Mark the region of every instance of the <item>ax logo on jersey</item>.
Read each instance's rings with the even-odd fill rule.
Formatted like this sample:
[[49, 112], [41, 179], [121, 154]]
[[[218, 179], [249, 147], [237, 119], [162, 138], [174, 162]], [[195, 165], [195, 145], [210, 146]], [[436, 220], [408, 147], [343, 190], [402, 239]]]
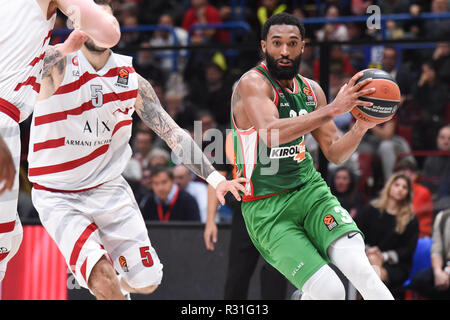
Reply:
[[297, 145], [288, 146], [286, 147], [272, 148], [270, 153], [270, 157], [271, 159], [292, 158], [299, 163], [305, 159], [305, 150], [306, 152], [305, 142], [303, 138], [301, 142]]

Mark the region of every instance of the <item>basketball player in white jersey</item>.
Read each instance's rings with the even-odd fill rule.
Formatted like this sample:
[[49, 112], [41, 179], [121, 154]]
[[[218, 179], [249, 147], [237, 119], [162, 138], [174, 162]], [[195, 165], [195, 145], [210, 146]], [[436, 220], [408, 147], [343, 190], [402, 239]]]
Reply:
[[8, 261], [14, 256], [20, 245], [22, 238], [22, 229], [20, 221], [17, 215], [17, 204], [19, 184], [18, 174], [20, 161], [20, 136], [19, 123], [23, 121], [31, 114], [39, 92], [41, 79], [41, 73], [44, 57], [49, 63], [56, 62], [64, 52], [60, 52], [61, 48], [53, 51], [51, 55], [44, 55], [51, 37], [58, 8], [72, 20], [74, 26], [87, 34], [99, 45], [106, 47], [113, 47], [120, 40], [120, 28], [116, 19], [112, 16], [107, 14], [96, 4], [91, 0], [0, 0], [0, 148], [0, 282], [4, 277]]
[[[215, 170], [187, 132], [180, 128], [164, 110], [150, 84], [134, 71], [131, 57], [120, 55], [98, 46], [89, 38], [80, 50], [68, 55], [51, 68], [45, 66], [40, 96], [34, 112], [31, 126], [29, 156], [29, 179], [33, 184], [32, 199], [43, 225], [57, 244], [72, 272], [81, 286], [87, 288], [99, 299], [123, 299], [125, 292], [148, 294], [154, 291], [162, 280], [162, 265], [150, 241], [143, 218], [130, 187], [121, 175], [131, 156], [129, 141], [131, 135], [132, 115], [135, 110], [146, 125], [157, 133], [192, 171], [215, 187], [219, 200], [224, 204], [224, 195], [229, 191], [239, 198], [238, 190], [246, 191], [240, 183], [247, 180], [242, 178], [228, 181]], [[112, 15], [112, 8], [105, 4], [104, 9]]]

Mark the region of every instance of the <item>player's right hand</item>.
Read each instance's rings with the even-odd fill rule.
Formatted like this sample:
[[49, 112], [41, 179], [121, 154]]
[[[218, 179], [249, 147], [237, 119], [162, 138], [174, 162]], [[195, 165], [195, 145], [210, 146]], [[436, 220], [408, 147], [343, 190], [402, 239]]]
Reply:
[[218, 235], [218, 229], [216, 223], [213, 221], [209, 222], [206, 222], [204, 232], [204, 239], [205, 245], [207, 250], [213, 251], [216, 249], [215, 248], [214, 244], [217, 243]]
[[14, 163], [9, 149], [1, 137], [0, 138], [0, 195], [6, 190], [12, 190], [14, 183], [16, 171]]
[[61, 54], [66, 55], [67, 55], [80, 49], [86, 40], [88, 40], [88, 35], [82, 31], [77, 29], [74, 29], [70, 34], [69, 36], [61, 45], [57, 47]]
[[348, 82], [342, 86], [332, 104], [336, 107], [338, 115], [349, 112], [358, 105], [363, 106], [371, 106], [374, 104], [371, 102], [359, 100], [359, 97], [371, 94], [375, 92], [375, 88], [369, 88], [361, 89], [372, 81], [371, 77], [358, 83], [355, 83], [363, 76], [363, 72], [359, 72], [354, 75]]

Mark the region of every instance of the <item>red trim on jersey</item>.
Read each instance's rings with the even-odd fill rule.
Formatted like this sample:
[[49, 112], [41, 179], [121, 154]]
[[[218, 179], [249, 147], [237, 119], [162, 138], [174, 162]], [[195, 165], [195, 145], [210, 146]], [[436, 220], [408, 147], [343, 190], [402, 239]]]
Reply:
[[52, 139], [42, 142], [33, 144], [33, 152], [36, 152], [45, 149], [55, 148], [59, 147], [64, 146], [65, 142], [65, 137], [61, 137], [63, 138], [53, 139]]
[[32, 86], [33, 90], [37, 92], [38, 94], [40, 91], [40, 83], [37, 82], [37, 78], [33, 76], [31, 76], [25, 81], [17, 84], [17, 85], [14, 90], [15, 91], [16, 91], [20, 90], [23, 86], [27, 86], [28, 85]]
[[285, 192], [291, 189], [286, 189], [282, 191], [277, 193], [271, 194], [260, 196], [246, 196], [244, 195], [241, 200], [245, 202], [258, 200], [262, 199], [277, 195]]
[[53, 29], [49, 30], [49, 31], [46, 37], [44, 38], [42, 46], [44, 46], [46, 42], [51, 36], [53, 32]]
[[[95, 108], [92, 104], [91, 100], [87, 101], [80, 106], [75, 108], [59, 112], [44, 115], [35, 117], [35, 126], [42, 125], [48, 123], [64, 120], [66, 120], [69, 115], [74, 116], [80, 115], [84, 112]], [[130, 99], [136, 98], [138, 93], [138, 89], [119, 93], [112, 92], [104, 94], [103, 99], [104, 104], [118, 100], [123, 101]]]
[[44, 52], [38, 57], [36, 57], [31, 61], [30, 66], [34, 66], [41, 60], [45, 57], [46, 52]]
[[10, 232], [14, 230], [16, 220], [13, 221], [4, 223], [0, 223], [0, 233], [6, 233]]
[[88, 155], [84, 157], [66, 162], [54, 165], [46, 166], [41, 167], [29, 168], [29, 176], [36, 176], [55, 173], [71, 170], [80, 166], [87, 163], [87, 162], [91, 161], [105, 153], [106, 153], [109, 148], [109, 144], [101, 146]]
[[36, 183], [33, 183], [33, 188], [39, 190], [43, 190], [52, 192], [65, 193], [78, 193], [94, 189], [102, 185], [103, 183], [93, 187], [77, 190], [63, 190], [48, 188], [44, 186], [40, 185]]
[[75, 270], [77, 261], [82, 248], [89, 237], [94, 231], [98, 229], [98, 227], [95, 223], [91, 223], [91, 224], [87, 226], [76, 242], [72, 251], [69, 262], [70, 263], [70, 267], [73, 273], [75, 274]]
[[20, 119], [20, 110], [15, 106], [11, 103], [4, 99], [0, 98], [0, 112], [2, 112], [9, 116], [11, 118], [16, 122], [18, 123]]
[[121, 66], [123, 67], [118, 67], [112, 68], [106, 72], [103, 76], [96, 74], [92, 74], [88, 72], [86, 72], [82, 75], [80, 76], [78, 80], [59, 87], [54, 94], [54, 95], [63, 94], [71, 92], [78, 90], [81, 86], [85, 84], [89, 81], [95, 78], [102, 77], [102, 78], [107, 77], [113, 77], [118, 76], [118, 72], [122, 69], [126, 69], [128, 72], [133, 73], [136, 71], [133, 67]]
[[132, 119], [128, 120], [124, 120], [117, 123], [114, 128], [112, 132], [112, 136], [113, 135], [121, 128], [128, 125], [131, 125], [133, 121]]

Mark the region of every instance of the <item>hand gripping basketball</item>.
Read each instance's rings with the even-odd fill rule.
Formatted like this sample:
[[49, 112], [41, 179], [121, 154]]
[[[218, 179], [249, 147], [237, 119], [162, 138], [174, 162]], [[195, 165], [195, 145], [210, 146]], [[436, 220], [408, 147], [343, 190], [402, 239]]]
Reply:
[[365, 89], [368, 85], [363, 83], [366, 79], [372, 79], [369, 86], [376, 89], [373, 93], [364, 94], [359, 97], [359, 100], [372, 103], [372, 105], [362, 104], [358, 104], [351, 112], [356, 119], [373, 123], [381, 123], [387, 121], [392, 118], [398, 109], [401, 95], [400, 90], [397, 84], [390, 74], [382, 70], [376, 69], [367, 69], [360, 72], [364, 75], [358, 79], [355, 86], [363, 84], [361, 89]]

